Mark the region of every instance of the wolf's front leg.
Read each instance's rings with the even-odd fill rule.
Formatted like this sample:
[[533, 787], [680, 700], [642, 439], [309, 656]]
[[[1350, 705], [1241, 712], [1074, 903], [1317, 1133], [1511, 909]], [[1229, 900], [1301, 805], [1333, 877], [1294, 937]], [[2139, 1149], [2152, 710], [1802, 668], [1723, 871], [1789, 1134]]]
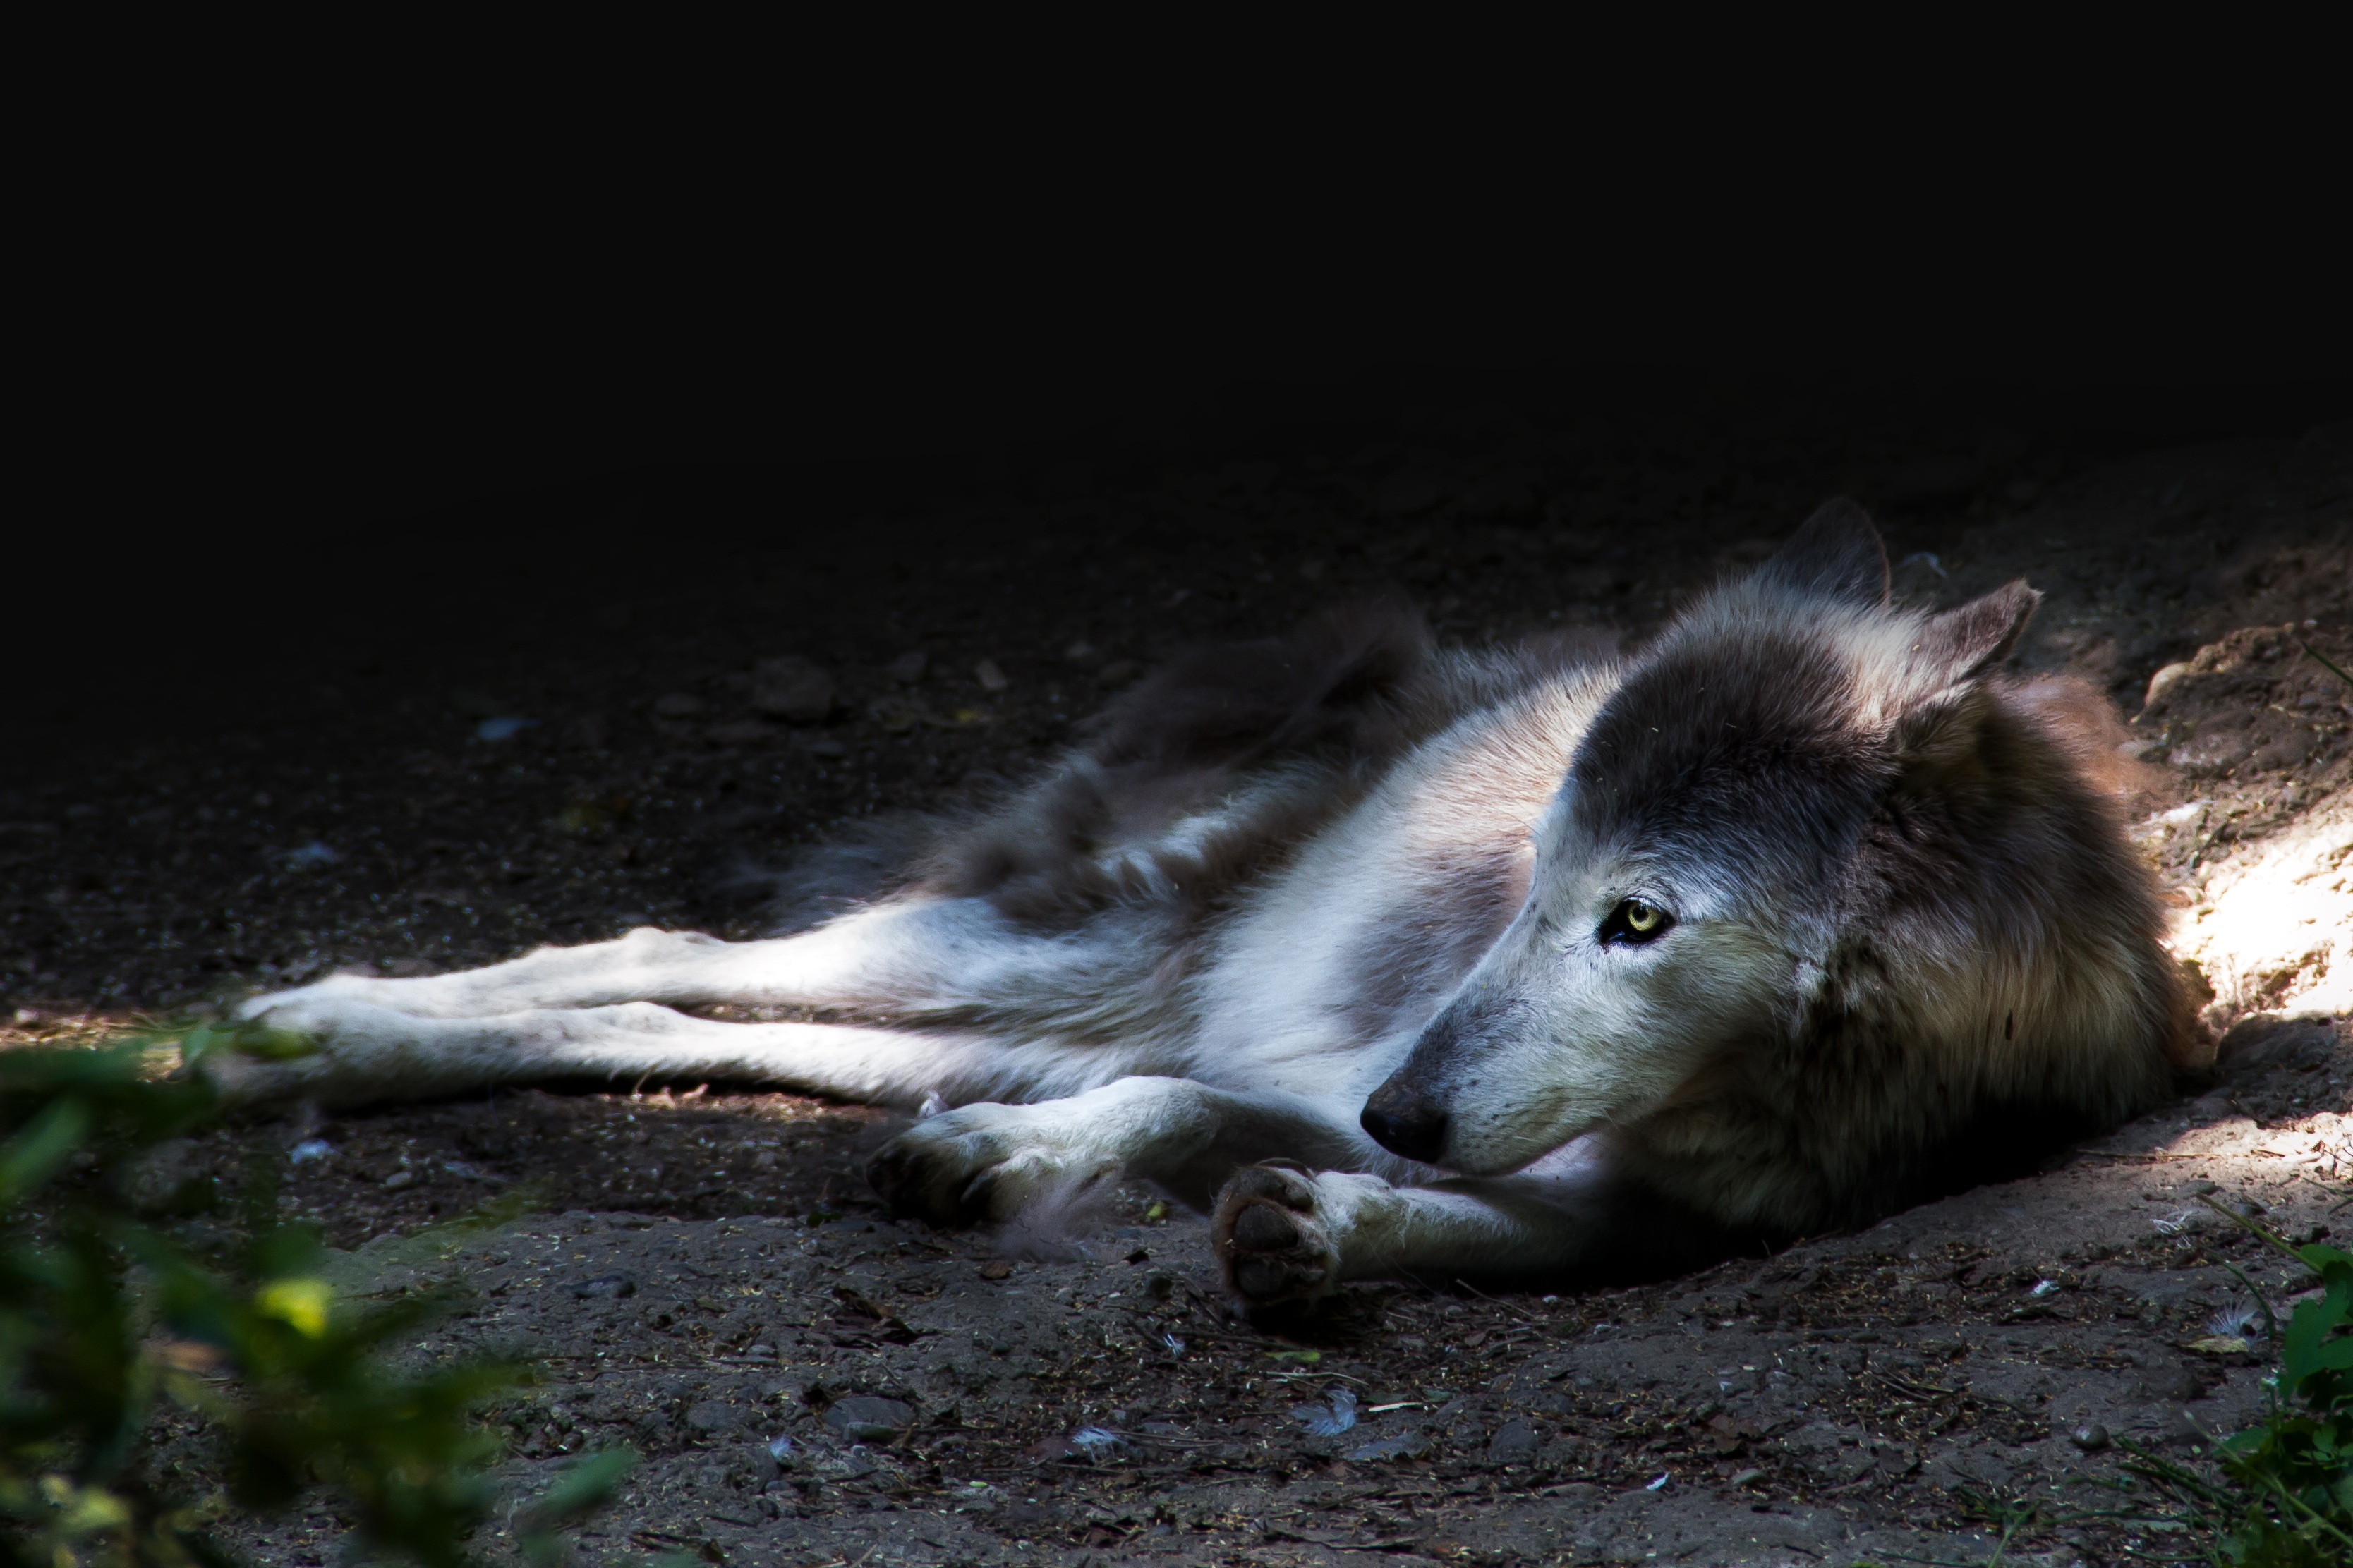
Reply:
[[1137, 1076], [1123, 1078], [1084, 1093], [1029, 1104], [975, 1103], [929, 1117], [886, 1146], [869, 1164], [869, 1179], [899, 1209], [945, 1226], [1007, 1219], [1041, 1199], [1125, 1175], [1150, 1181], [1204, 1211], [1237, 1169], [1281, 1154], [1330, 1165], [1393, 1164], [1356, 1128], [1314, 1103], [1272, 1093], [1237, 1094], [1187, 1079]]
[[1591, 1170], [1567, 1170], [1556, 1175], [1454, 1180], [1426, 1186], [1398, 1187], [1377, 1176], [1334, 1171], [1308, 1173], [1263, 1164], [1240, 1171], [1220, 1194], [1213, 1217], [1213, 1242], [1231, 1289], [1254, 1306], [1314, 1300], [1345, 1279], [1410, 1274], [1440, 1282], [1464, 1277], [1562, 1275], [1590, 1260], [1616, 1227], [1612, 1184]]

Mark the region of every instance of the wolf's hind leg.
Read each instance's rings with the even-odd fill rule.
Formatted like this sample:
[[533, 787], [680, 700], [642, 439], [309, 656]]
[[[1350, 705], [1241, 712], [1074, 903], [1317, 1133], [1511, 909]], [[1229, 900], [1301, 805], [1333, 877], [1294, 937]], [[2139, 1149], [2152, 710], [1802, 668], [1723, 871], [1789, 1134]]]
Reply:
[[900, 1008], [959, 997], [1017, 953], [1034, 965], [1038, 956], [1003, 931], [999, 918], [976, 900], [909, 901], [879, 907], [797, 936], [741, 942], [644, 926], [611, 942], [547, 948], [480, 969], [408, 980], [336, 975], [301, 989], [254, 998], [240, 1010], [248, 1017], [318, 998], [337, 998], [426, 1017], [486, 1017], [548, 1008], [585, 1008], [635, 1002]]
[[869, 1179], [899, 1209], [944, 1226], [1007, 1219], [1048, 1194], [1072, 1191], [1123, 1174], [1152, 1181], [1188, 1205], [1205, 1210], [1236, 1168], [1280, 1154], [1303, 1156], [1327, 1165], [1357, 1165], [1384, 1158], [1366, 1136], [1311, 1103], [1271, 1093], [1237, 1094], [1187, 1079], [1130, 1076], [1071, 1098], [1028, 1104], [976, 1103], [933, 1116], [892, 1141], [870, 1162]]
[[1608, 1184], [1595, 1178], [1552, 1180], [1531, 1177], [1461, 1179], [1419, 1187], [1397, 1187], [1377, 1176], [1324, 1170], [1313, 1174], [1262, 1164], [1240, 1172], [1220, 1195], [1212, 1220], [1212, 1241], [1231, 1289], [1255, 1305], [1316, 1300], [1347, 1279], [1410, 1274], [1444, 1281], [1457, 1277], [1565, 1273], [1591, 1253], [1610, 1229]]
[[200, 1068], [232, 1102], [301, 1096], [335, 1106], [463, 1092], [498, 1085], [581, 1076], [624, 1083], [648, 1077], [762, 1082], [843, 1099], [913, 1110], [933, 1093], [955, 1100], [1078, 1094], [1129, 1069], [1132, 1061], [1120, 1051], [828, 1024], [721, 1022], [695, 1017], [649, 1003], [523, 1011], [492, 1017], [428, 1018], [342, 996], [294, 994], [263, 1014], [268, 1022], [307, 1037], [317, 1047], [309, 1055], [273, 1062], [222, 1052], [206, 1058]]

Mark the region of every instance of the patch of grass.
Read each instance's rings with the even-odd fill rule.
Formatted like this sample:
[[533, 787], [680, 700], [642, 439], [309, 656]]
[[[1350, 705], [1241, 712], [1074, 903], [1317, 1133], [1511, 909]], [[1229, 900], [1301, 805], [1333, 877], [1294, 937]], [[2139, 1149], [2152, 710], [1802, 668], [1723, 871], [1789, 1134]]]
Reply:
[[[257, 1164], [219, 1243], [206, 1252], [141, 1214], [192, 1215], [216, 1205], [206, 1183], [132, 1202], [145, 1155], [211, 1119], [216, 1098], [201, 1079], [157, 1076], [158, 1047], [175, 1042], [188, 1061], [218, 1048], [282, 1056], [300, 1045], [272, 1032], [195, 1029], [93, 1048], [34, 1047], [0, 1051], [0, 1551], [7, 1563], [51, 1568], [228, 1564], [211, 1528], [229, 1511], [276, 1512], [324, 1488], [353, 1528], [349, 1555], [459, 1568], [470, 1534], [502, 1500], [488, 1473], [504, 1444], [474, 1417], [484, 1402], [528, 1376], [523, 1364], [476, 1360], [416, 1371], [396, 1369], [390, 1352], [450, 1302], [429, 1295], [364, 1307], [338, 1289], [316, 1230], [279, 1219], [274, 1170]], [[566, 1553], [559, 1531], [604, 1502], [636, 1456], [622, 1447], [586, 1458], [514, 1516], [515, 1539], [527, 1558], [552, 1564]], [[219, 1483], [197, 1497], [163, 1484], [149, 1463], [149, 1435], [170, 1403], [199, 1415], [221, 1458]]]
[[[2264, 1380], [2268, 1405], [2263, 1422], [2214, 1443], [2211, 1459], [2220, 1475], [2203, 1472], [2134, 1446], [2127, 1467], [2175, 1498], [2212, 1540], [2210, 1554], [2216, 1563], [2253, 1568], [2336, 1568], [2353, 1559], [2353, 1256], [2316, 1242], [2297, 1247], [2270, 1229], [2209, 1200], [2211, 1205], [2310, 1271], [2321, 1287], [2318, 1297], [2297, 1304], [2279, 1335], [2280, 1370]], [[2270, 1302], [2255, 1292], [2267, 1321], [2276, 1322]]]

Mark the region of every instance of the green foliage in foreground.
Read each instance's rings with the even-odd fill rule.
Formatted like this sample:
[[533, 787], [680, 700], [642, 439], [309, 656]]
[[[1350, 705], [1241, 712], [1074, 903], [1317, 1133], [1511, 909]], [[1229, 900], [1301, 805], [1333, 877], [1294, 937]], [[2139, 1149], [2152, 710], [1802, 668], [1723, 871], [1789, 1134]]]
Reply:
[[[2353, 1560], [2353, 1255], [2318, 1243], [2299, 1246], [2218, 1205], [2217, 1209], [2311, 1271], [2322, 1288], [2319, 1297], [2298, 1304], [2277, 1336], [2282, 1364], [2265, 1383], [2269, 1406], [2263, 1423], [2219, 1440], [2212, 1455], [2222, 1475], [2217, 1479], [2138, 1448], [2129, 1467], [2172, 1495], [2216, 1535], [2215, 1562], [2249, 1568], [2337, 1568]], [[2266, 1321], [2278, 1328], [2270, 1306], [2258, 1296]]]
[[[354, 1557], [402, 1557], [430, 1568], [466, 1563], [465, 1540], [500, 1499], [485, 1471], [503, 1452], [473, 1411], [527, 1375], [520, 1364], [480, 1361], [413, 1372], [394, 1371], [385, 1353], [448, 1303], [427, 1297], [365, 1308], [340, 1299], [323, 1273], [328, 1254], [311, 1227], [280, 1223], [270, 1173], [258, 1169], [221, 1256], [206, 1258], [137, 1216], [122, 1196], [143, 1152], [200, 1126], [216, 1110], [212, 1092], [200, 1079], [159, 1080], [148, 1071], [152, 1041], [98, 1048], [26, 1048], [0, 1052], [0, 1551], [7, 1563], [62, 1568], [228, 1563], [206, 1529], [227, 1509], [278, 1510], [322, 1486], [352, 1525]], [[171, 1495], [141, 1461], [160, 1398], [202, 1414], [216, 1441], [225, 1488], [205, 1499]], [[514, 1521], [524, 1553], [545, 1563], [563, 1555], [556, 1531], [603, 1502], [635, 1457], [624, 1447], [585, 1458]], [[259, 1030], [233, 1036], [200, 1029], [177, 1037], [190, 1060], [210, 1048], [280, 1054], [297, 1046]], [[209, 1201], [193, 1189], [166, 1198], [161, 1207], [190, 1212]]]

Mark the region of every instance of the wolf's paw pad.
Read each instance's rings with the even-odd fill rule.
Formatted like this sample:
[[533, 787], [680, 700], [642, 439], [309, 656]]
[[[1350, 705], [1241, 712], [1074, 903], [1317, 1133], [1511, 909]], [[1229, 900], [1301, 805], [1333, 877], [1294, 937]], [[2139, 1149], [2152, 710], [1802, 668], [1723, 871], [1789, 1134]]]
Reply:
[[1254, 1306], [1315, 1299], [1326, 1293], [1338, 1278], [1338, 1252], [1320, 1218], [1313, 1179], [1282, 1168], [1264, 1165], [1244, 1168], [1228, 1184], [1219, 1197], [1213, 1221], [1213, 1242], [1231, 1289]]
[[869, 1161], [866, 1173], [870, 1184], [901, 1215], [920, 1217], [944, 1229], [1006, 1220], [1051, 1190], [1085, 1179], [1086, 1173], [1072, 1170], [1023, 1118], [1024, 1108], [983, 1103], [931, 1116], [888, 1143]]

